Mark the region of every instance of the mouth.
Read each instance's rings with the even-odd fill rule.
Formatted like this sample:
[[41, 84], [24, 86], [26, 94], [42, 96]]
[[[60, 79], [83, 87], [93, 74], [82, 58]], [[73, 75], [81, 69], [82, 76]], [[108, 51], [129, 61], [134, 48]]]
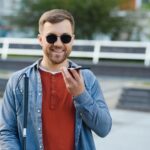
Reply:
[[65, 50], [63, 49], [51, 49], [52, 52], [57, 53], [64, 53]]

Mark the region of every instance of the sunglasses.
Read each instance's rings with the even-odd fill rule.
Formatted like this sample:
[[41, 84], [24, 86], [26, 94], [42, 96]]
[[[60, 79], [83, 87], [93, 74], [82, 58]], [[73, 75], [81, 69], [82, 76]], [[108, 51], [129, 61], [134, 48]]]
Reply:
[[70, 43], [70, 42], [72, 38], [72, 36], [68, 34], [65, 33], [59, 36], [55, 34], [52, 33], [46, 36], [46, 38], [47, 42], [51, 44], [54, 44], [57, 40], [58, 37], [60, 37], [61, 42], [65, 44]]

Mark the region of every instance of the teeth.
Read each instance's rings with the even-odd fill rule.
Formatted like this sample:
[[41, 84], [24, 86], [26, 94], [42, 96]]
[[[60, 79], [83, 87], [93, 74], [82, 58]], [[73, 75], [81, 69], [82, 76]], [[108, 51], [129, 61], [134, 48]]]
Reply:
[[53, 51], [57, 53], [62, 53], [64, 51]]
[[60, 53], [64, 52], [62, 51], [64, 50], [53, 50], [53, 52]]

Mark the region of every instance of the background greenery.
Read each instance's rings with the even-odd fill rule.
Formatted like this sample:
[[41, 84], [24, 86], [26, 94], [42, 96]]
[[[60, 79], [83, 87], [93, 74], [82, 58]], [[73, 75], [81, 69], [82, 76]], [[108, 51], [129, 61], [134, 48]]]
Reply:
[[55, 8], [61, 8], [69, 10], [73, 15], [75, 19], [76, 23], [76, 38], [79, 39], [92, 39], [96, 37], [98, 35], [109, 35], [110, 38], [111, 36], [111, 40], [115, 40], [119, 39], [120, 34], [122, 31], [125, 32], [130, 32], [132, 26], [134, 26], [134, 22], [133, 20], [128, 18], [129, 17], [121, 17], [117, 16], [115, 12], [119, 9], [119, 7], [120, 3], [125, 0], [31, 0], [22, 0], [21, 6], [19, 10], [17, 11], [15, 15], [11, 20], [11, 24], [14, 24], [18, 26], [21, 30], [25, 32], [29, 32], [33, 31], [35, 37], [38, 33], [38, 20], [41, 14], [46, 11]]

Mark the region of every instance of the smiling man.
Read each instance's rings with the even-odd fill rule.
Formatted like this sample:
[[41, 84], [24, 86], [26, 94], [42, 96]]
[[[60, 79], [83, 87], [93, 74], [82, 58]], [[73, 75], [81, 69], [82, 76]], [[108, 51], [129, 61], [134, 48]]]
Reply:
[[94, 142], [91, 130], [101, 137], [105, 137], [110, 131], [112, 123], [111, 117], [107, 106], [104, 100], [103, 95], [98, 82], [93, 73], [89, 69], [82, 70], [76, 69], [80, 67], [70, 60], [68, 58], [71, 52], [74, 39], [74, 32], [75, 28], [73, 16], [68, 11], [60, 9], [56, 9], [45, 12], [39, 20], [39, 32], [38, 39], [43, 51], [43, 57], [32, 65], [17, 72], [10, 78], [6, 88], [3, 100], [1, 113], [3, 114], [0, 123], [0, 144], [2, 149], [13, 150], [23, 150], [23, 145], [22, 141], [23, 137], [22, 133], [23, 129], [23, 93], [24, 86], [22, 77], [25, 73], [29, 78], [29, 89], [28, 96], [29, 100], [28, 109], [28, 114], [27, 135], [26, 144], [27, 150], [37, 150], [41, 149], [48, 150], [95, 150]]

